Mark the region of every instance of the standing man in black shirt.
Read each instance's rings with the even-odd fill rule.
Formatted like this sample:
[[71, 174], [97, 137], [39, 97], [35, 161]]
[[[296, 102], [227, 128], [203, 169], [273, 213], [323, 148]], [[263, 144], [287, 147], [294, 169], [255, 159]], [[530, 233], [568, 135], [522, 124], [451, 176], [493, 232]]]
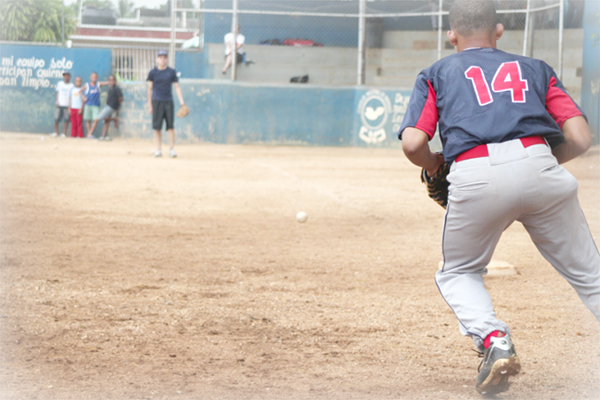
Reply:
[[158, 157], [162, 156], [161, 148], [162, 142], [161, 132], [163, 124], [163, 119], [166, 123], [166, 127], [168, 134], [170, 148], [169, 157], [176, 157], [177, 155], [174, 149], [175, 132], [174, 129], [174, 106], [172, 92], [172, 87], [174, 87], [181, 106], [185, 104], [183, 98], [176, 71], [167, 65], [168, 61], [167, 52], [164, 50], [158, 50], [157, 62], [157, 66], [150, 71], [147, 79], [148, 83], [148, 100], [149, 110], [153, 117], [152, 122], [157, 146], [153, 156]]

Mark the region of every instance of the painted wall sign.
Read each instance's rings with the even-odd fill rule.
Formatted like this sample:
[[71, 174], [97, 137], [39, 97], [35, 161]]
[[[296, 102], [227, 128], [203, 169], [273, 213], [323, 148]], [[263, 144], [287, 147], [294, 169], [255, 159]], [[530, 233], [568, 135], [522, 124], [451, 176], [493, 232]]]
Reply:
[[0, 119], [0, 130], [5, 131], [41, 133], [48, 133], [53, 131], [53, 123], [55, 104], [55, 96], [56, 84], [63, 79], [62, 75], [63, 71], [70, 71], [73, 81], [76, 76], [81, 76], [84, 82], [88, 82], [90, 74], [94, 71], [98, 73], [101, 80], [107, 79], [111, 71], [111, 63], [112, 59], [111, 50], [103, 49], [68, 48], [49, 46], [7, 45], [0, 45], [0, 111], [2, 115]]

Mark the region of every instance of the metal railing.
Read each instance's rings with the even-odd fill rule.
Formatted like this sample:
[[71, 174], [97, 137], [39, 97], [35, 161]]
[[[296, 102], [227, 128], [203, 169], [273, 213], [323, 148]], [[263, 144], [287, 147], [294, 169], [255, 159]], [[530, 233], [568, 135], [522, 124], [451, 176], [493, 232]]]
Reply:
[[[231, 15], [231, 32], [235, 35], [237, 29], [239, 17], [251, 15], [266, 16], [323, 18], [343, 18], [356, 20], [357, 32], [355, 43], [357, 50], [356, 81], [357, 85], [364, 85], [366, 80], [365, 66], [367, 65], [366, 27], [369, 20], [382, 19], [388, 21], [394, 19], [437, 18], [437, 60], [442, 57], [446, 39], [443, 31], [448, 28], [447, 21], [449, 0], [432, 0], [429, 4], [437, 2], [437, 10], [422, 11], [424, 1], [393, 1], [378, 0], [366, 2], [368, 0], [343, 1], [345, 5], [355, 4], [356, 12], [318, 12], [298, 10], [271, 10], [267, 9], [257, 10], [240, 6], [240, 0], [230, 0], [231, 8], [206, 8], [207, 1], [201, 2], [198, 8], [173, 7], [171, 15], [171, 54], [175, 54], [174, 49], [176, 48], [174, 31], [177, 26], [178, 15], [183, 15], [190, 12], [199, 13], [204, 17], [217, 14]], [[544, 5], [540, 5], [540, 0], [523, 0], [519, 3], [513, 1], [508, 5], [522, 4], [523, 8], [502, 8], [503, 2], [499, 2], [500, 6], [497, 12], [500, 16], [514, 15], [519, 17], [524, 23], [523, 36], [522, 55], [531, 55], [531, 18], [541, 13], [557, 9], [559, 15], [558, 28], [558, 40], [555, 47], [556, 59], [557, 75], [562, 78], [562, 66], [564, 15], [564, 0], [557, 0], [552, 4], [542, 1]], [[371, 8], [378, 3], [392, 8], [401, 4], [405, 9], [407, 4], [415, 7], [415, 11], [389, 12], [379, 12], [369, 9], [368, 4]], [[231, 74], [232, 81], [237, 79], [235, 62]], [[170, 60], [175, 66], [175, 56]], [[246, 0], [245, 5], [249, 4]]]
[[[183, 1], [173, 0], [174, 7], [158, 16], [143, 16], [138, 8], [134, 18], [116, 18], [116, 25], [93, 25], [84, 23], [81, 10], [78, 27], [84, 29], [100, 28], [130, 31], [149, 30], [163, 33], [160, 39], [141, 38], [135, 33], [121, 37], [110, 37], [111, 43], [105, 43], [105, 36], [92, 37], [89, 33], [72, 35], [73, 45], [79, 47], [108, 47], [114, 49], [113, 68], [115, 74], [126, 80], [143, 80], [147, 72], [146, 68], [153, 65], [154, 53], [158, 48], [169, 49], [170, 66], [186, 70], [188, 76], [195, 77], [188, 72], [205, 68], [202, 77], [227, 78], [219, 73], [223, 61], [216, 47], [224, 48], [223, 37], [228, 32], [235, 33], [239, 21], [242, 21], [249, 46], [272, 39], [277, 42], [304, 36], [333, 51], [340, 60], [336, 65], [326, 59], [327, 52], [312, 51], [325, 56], [311, 65], [294, 68], [292, 50], [271, 50], [275, 55], [264, 58], [259, 66], [291, 70], [290, 74], [327, 74], [338, 78], [325, 79], [318, 83], [344, 85], [407, 86], [406, 79], [393, 79], [403, 74], [414, 75], [414, 68], [423, 69], [452, 51], [444, 33], [448, 28], [448, 9], [452, 0], [282, 0], [277, 2], [264, 0], [196, 0], [182, 7]], [[563, 77], [563, 61], [565, 0], [497, 0], [499, 18], [512, 33], [511, 39], [499, 42], [500, 48], [507, 51], [543, 59], [555, 68], [559, 77]], [[185, 57], [178, 63], [177, 54], [186, 40], [180, 38], [182, 34], [192, 32], [198, 36], [196, 52], [204, 52], [205, 64], [201, 66], [193, 64], [190, 57]], [[255, 72], [259, 67], [241, 70], [234, 61], [230, 71], [229, 79], [258, 82], [274, 82], [274, 78]], [[418, 38], [414, 39], [413, 53], [388, 39], [393, 33], [412, 31]], [[540, 44], [540, 29], [550, 29], [557, 38], [553, 45], [546, 39]], [[409, 67], [400, 67], [402, 57], [416, 59]], [[309, 50], [296, 50], [297, 57], [312, 57]], [[373, 37], [383, 35], [382, 43], [373, 43]], [[556, 21], [548, 22], [552, 13]], [[356, 54], [349, 58], [352, 48]]]

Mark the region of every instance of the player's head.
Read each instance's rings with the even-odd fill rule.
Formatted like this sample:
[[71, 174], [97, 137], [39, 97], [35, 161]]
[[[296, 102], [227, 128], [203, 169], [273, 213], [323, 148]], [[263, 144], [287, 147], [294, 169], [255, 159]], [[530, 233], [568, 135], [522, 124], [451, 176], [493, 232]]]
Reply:
[[69, 83], [71, 78], [71, 75], [69, 71], [64, 71], [62, 75], [65, 83]]
[[91, 82], [95, 84], [97, 82], [98, 78], [98, 74], [96, 72], [92, 72], [90, 76], [90, 78]]
[[450, 28], [462, 36], [470, 36], [474, 33], [491, 33], [495, 31], [498, 22], [495, 7], [492, 0], [456, 0], [451, 7], [449, 12]]
[[108, 80], [111, 87], [115, 85], [116, 83], [116, 79], [114, 75], [110, 75]]
[[[455, 0], [449, 11], [450, 29], [448, 33], [448, 37], [453, 45], [457, 47], [457, 42], [461, 39], [482, 38], [489, 38], [495, 48], [495, 41], [500, 38], [503, 32], [503, 27], [498, 21], [496, 11], [493, 0]], [[482, 46], [472, 46], [475, 47], [484, 47]]]
[[156, 60], [157, 64], [160, 69], [164, 69], [167, 65], [168, 61], [168, 54], [166, 50], [159, 50], [157, 54], [157, 58]]
[[77, 87], [81, 87], [82, 82], [82, 78], [79, 76], [77, 76], [74, 81], [75, 86]]

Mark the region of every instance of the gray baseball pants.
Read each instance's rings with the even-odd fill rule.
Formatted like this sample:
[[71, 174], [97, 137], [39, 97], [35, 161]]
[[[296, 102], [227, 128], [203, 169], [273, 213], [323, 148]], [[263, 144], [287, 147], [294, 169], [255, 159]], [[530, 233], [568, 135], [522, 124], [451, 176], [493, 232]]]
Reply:
[[522, 223], [540, 252], [571, 285], [584, 303], [600, 322], [600, 255], [592, 237], [577, 197], [578, 183], [572, 175], [558, 164], [549, 147], [542, 144], [525, 147], [518, 139], [496, 144], [487, 144], [489, 157], [474, 158], [453, 163], [448, 176], [450, 194], [444, 225], [442, 241], [444, 261], [443, 266], [436, 274], [436, 283], [443, 297], [457, 316], [461, 333], [474, 339], [475, 345], [482, 351], [484, 338], [496, 329], [510, 334], [508, 326], [496, 318], [490, 297], [484, 286], [483, 276], [503, 231], [515, 221]]

